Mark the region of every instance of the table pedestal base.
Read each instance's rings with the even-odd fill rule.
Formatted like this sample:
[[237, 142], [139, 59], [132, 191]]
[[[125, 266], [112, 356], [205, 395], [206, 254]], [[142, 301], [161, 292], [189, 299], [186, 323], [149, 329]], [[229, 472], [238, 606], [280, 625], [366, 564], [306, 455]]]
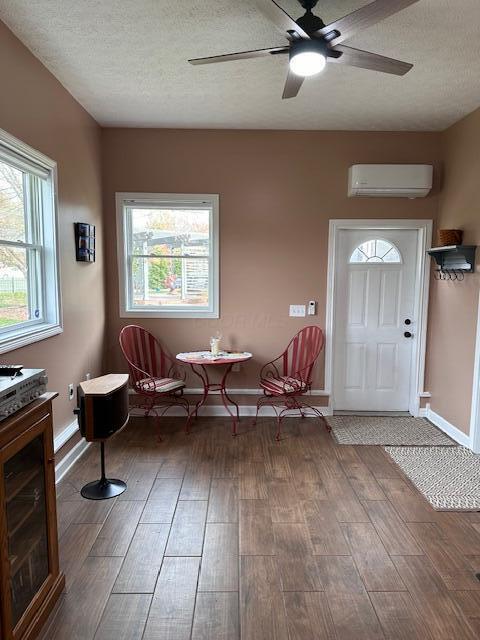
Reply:
[[[228, 395], [226, 387], [226, 381], [228, 376], [232, 369], [234, 363], [227, 364], [225, 371], [219, 383], [211, 383], [206, 366], [190, 363], [192, 371], [201, 379], [203, 387], [203, 396], [196, 404], [189, 418], [189, 423], [192, 416], [198, 417], [198, 411], [205, 403], [208, 397], [211, 392], [218, 392], [221, 397], [223, 405], [232, 419], [232, 435], [237, 436], [237, 427], [239, 420], [239, 405]], [[232, 411], [232, 405], [234, 408]]]

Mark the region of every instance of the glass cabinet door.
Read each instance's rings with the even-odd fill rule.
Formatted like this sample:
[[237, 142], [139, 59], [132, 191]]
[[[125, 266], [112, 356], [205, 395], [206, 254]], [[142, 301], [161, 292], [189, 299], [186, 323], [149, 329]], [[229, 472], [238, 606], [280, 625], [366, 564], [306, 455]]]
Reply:
[[10, 564], [10, 580], [13, 628], [17, 623], [50, 573], [48, 550], [47, 514], [45, 487], [45, 475], [43, 435], [39, 435], [4, 463], [4, 473], [8, 544], [8, 552]]

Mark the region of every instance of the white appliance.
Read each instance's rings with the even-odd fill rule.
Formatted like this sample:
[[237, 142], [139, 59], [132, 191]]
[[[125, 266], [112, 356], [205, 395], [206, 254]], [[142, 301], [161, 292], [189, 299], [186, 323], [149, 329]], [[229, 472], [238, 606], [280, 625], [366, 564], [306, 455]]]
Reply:
[[348, 197], [398, 197], [415, 198], [426, 197], [432, 188], [433, 180], [433, 166], [417, 164], [408, 165], [400, 164], [358, 164], [350, 167], [349, 172]]
[[15, 413], [26, 405], [35, 400], [46, 391], [46, 387], [48, 380], [46, 373], [44, 369], [22, 369], [21, 373], [11, 377], [7, 376], [0, 378], [0, 421]]

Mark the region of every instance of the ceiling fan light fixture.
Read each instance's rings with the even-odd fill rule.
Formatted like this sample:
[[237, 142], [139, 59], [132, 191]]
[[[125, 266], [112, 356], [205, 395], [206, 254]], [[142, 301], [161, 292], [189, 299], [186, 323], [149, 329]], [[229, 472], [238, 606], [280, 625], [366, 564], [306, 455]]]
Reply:
[[363, 0], [368, 3], [345, 16], [326, 25], [312, 10], [319, 0], [298, 0], [306, 12], [295, 21], [280, 5], [281, 0], [252, 0], [266, 17], [285, 33], [288, 43], [285, 45], [192, 59], [188, 60], [192, 65], [205, 64], [272, 56], [278, 54], [289, 54], [289, 67], [281, 99], [293, 98], [297, 96], [305, 77], [317, 75], [323, 71], [327, 62], [338, 62], [346, 65], [399, 76], [403, 76], [412, 69], [413, 64], [343, 45], [343, 41], [348, 40], [360, 30], [368, 28], [385, 19], [420, 1], [418, 0]]
[[291, 46], [289, 64], [291, 72], [297, 75], [303, 77], [313, 76], [321, 72], [325, 68], [327, 59], [323, 47], [312, 41], [303, 41]]
[[293, 55], [290, 59], [290, 68], [293, 73], [299, 76], [306, 77], [315, 75], [323, 71], [326, 65], [326, 57], [321, 53], [314, 51], [305, 51]]

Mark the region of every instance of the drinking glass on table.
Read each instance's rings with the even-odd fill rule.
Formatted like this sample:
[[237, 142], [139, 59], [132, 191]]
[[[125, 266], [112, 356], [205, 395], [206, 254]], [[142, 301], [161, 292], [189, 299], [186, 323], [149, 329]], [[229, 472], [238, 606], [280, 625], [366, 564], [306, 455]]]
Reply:
[[219, 355], [220, 349], [220, 344], [221, 336], [222, 335], [218, 334], [216, 336], [212, 336], [210, 339], [211, 354], [215, 357]]

